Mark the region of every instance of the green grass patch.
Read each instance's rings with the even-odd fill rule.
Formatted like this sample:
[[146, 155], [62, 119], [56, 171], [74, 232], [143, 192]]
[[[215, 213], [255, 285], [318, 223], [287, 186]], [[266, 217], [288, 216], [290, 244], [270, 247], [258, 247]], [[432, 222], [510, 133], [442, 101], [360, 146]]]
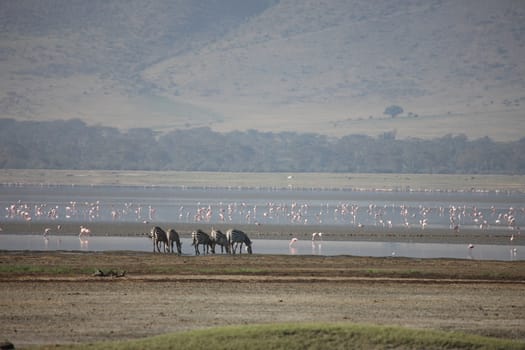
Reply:
[[216, 269], [213, 273], [232, 275], [244, 274], [253, 275], [265, 274], [269, 273], [269, 271], [265, 269], [258, 268], [252, 267], [228, 267], [226, 268], [222, 268]]
[[364, 270], [364, 276], [383, 277], [395, 277], [399, 278], [404, 277], [424, 277], [425, 273], [419, 270], [410, 269], [404, 270], [400, 270], [389, 268], [391, 269], [368, 269]]
[[189, 273], [193, 274], [214, 275], [252, 275], [265, 274], [269, 273], [269, 270], [260, 268], [250, 267], [216, 267], [194, 266], [170, 265], [162, 265], [158, 266], [151, 266], [147, 268], [150, 273], [165, 274], [170, 274], [174, 273], [179, 274]]
[[223, 327], [169, 334], [131, 341], [107, 342], [91, 344], [69, 345], [46, 347], [41, 347], [37, 349], [111, 349], [115, 350], [126, 349], [233, 349], [285, 349], [289, 350], [298, 349], [525, 349], [525, 343], [521, 342], [459, 333], [412, 329], [399, 327], [351, 324], [347, 323], [337, 324], [316, 324], [279, 324], [236, 326]]
[[247, 274], [251, 275], [264, 274], [270, 272], [267, 270], [258, 268], [248, 267], [197, 267], [193, 268], [186, 269], [189, 272], [201, 274], [211, 274], [234, 275]]
[[69, 266], [51, 265], [0, 265], [0, 274], [40, 274], [57, 275], [80, 274], [91, 274], [95, 272], [95, 269], [90, 267], [88, 268], [74, 268]]

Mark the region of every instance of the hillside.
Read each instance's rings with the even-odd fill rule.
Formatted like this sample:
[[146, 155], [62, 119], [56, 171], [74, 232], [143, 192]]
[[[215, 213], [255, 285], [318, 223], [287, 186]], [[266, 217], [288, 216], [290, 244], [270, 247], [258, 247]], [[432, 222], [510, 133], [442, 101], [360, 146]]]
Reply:
[[[497, 140], [515, 140], [523, 137], [525, 109], [525, 3], [521, 1], [379, 0], [372, 2], [361, 0], [274, 0], [134, 1], [27, 0], [0, 2], [0, 117], [33, 120], [45, 120], [79, 118], [89, 123], [125, 128], [141, 126], [161, 130], [190, 127], [208, 126], [218, 131], [244, 130], [316, 132], [334, 136], [357, 133], [376, 135], [394, 130], [400, 139], [411, 136], [432, 137], [462, 133], [474, 138], [487, 135]], [[402, 106], [405, 111], [395, 119], [382, 113], [386, 107], [394, 104]]]

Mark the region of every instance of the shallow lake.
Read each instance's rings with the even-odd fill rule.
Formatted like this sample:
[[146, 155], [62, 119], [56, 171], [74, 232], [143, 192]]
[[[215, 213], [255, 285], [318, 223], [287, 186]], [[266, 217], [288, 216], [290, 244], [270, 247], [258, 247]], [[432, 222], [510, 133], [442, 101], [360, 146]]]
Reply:
[[[449, 230], [454, 227], [490, 230], [504, 235], [520, 234], [520, 226], [525, 225], [525, 192], [423, 192], [401, 191], [370, 191], [260, 188], [256, 189], [226, 188], [206, 188], [119, 186], [11, 185], [2, 184], [0, 188], [0, 208], [3, 212], [0, 224], [12, 222], [49, 223], [72, 223], [83, 225], [95, 222], [145, 222], [158, 224], [197, 223], [208, 227], [216, 223], [225, 224], [331, 225], [355, 228], [361, 225], [376, 227], [421, 229], [425, 227]], [[312, 246], [312, 241], [300, 241], [291, 249], [287, 241], [254, 239], [254, 252], [262, 254], [307, 254], [375, 256], [401, 256], [421, 258], [464, 258], [506, 260], [524, 260], [525, 246], [497, 245], [478, 245], [470, 250], [464, 244], [428, 243], [354, 242], [326, 241]], [[84, 242], [74, 235], [51, 236], [47, 241], [40, 235], [15, 235], [0, 229], [0, 250], [126, 250], [151, 251], [151, 241], [146, 237], [113, 237], [93, 236]], [[189, 241], [184, 242], [183, 253], [194, 254]]]
[[195, 223], [262, 224], [297, 225], [345, 225], [350, 227], [360, 225], [390, 227], [414, 227], [443, 228], [457, 225], [466, 228], [489, 227], [493, 230], [515, 228], [525, 225], [525, 193], [479, 192], [418, 192], [402, 191], [388, 192], [336, 190], [240, 189], [190, 188], [168, 187], [72, 186], [27, 186], [0, 185], [0, 210], [4, 210], [3, 221], [68, 221], [81, 223], [110, 221], [117, 222]]
[[[512, 245], [477, 245], [471, 248], [464, 244], [430, 243], [369, 242], [357, 241], [331, 241], [313, 242], [304, 240], [296, 242], [292, 248], [286, 240], [253, 239], [253, 253], [260, 254], [318, 255], [330, 256], [343, 255], [385, 257], [437, 258], [449, 258], [510, 261], [525, 259], [525, 246]], [[48, 250], [83, 251], [116, 251], [120, 250], [141, 251], [152, 251], [152, 241], [146, 237], [130, 237], [94, 236], [84, 239], [74, 236], [49, 236], [46, 240], [42, 235], [8, 234], [1, 234], [0, 239], [0, 250], [21, 250], [44, 251]], [[194, 250], [189, 239], [182, 239], [183, 255], [194, 255]]]

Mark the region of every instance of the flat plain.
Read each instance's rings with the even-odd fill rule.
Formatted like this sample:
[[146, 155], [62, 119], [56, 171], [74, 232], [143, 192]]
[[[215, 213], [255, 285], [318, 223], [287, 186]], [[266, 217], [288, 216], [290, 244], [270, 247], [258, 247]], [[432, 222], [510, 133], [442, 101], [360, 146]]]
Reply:
[[[75, 343], [135, 339], [159, 334], [226, 325], [260, 324], [282, 322], [344, 322], [402, 326], [411, 328], [456, 331], [525, 341], [525, 305], [525, 261], [491, 261], [440, 259], [375, 258], [346, 256], [229, 255], [185, 256], [126, 251], [112, 252], [59, 252], [0, 251], [0, 336], [12, 342], [19, 348], [35, 345]], [[46, 170], [16, 171], [2, 170], [0, 174], [0, 182], [8, 186], [37, 185], [41, 186], [70, 185], [181, 186], [219, 187], [224, 186], [326, 188], [323, 186], [384, 191], [421, 187], [433, 191], [522, 191], [524, 186], [523, 176], [468, 176], [332, 174], [234, 174], [156, 172], [50, 171]], [[125, 235], [129, 227], [109, 225], [106, 230], [116, 235]], [[261, 230], [261, 236], [270, 238], [285, 228], [270, 227], [267, 231]], [[458, 241], [467, 241], [469, 232], [457, 237]], [[406, 231], [389, 233], [392, 239]], [[477, 241], [490, 238], [476, 237]]]

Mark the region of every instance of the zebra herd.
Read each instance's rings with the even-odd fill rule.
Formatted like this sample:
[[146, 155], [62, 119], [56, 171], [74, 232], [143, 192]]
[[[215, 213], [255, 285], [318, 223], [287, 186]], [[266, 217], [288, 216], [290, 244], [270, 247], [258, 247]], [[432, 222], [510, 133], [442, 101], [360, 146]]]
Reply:
[[[192, 232], [192, 245], [195, 249], [195, 255], [200, 255], [200, 251], [199, 246], [201, 246], [205, 255], [211, 251], [214, 255], [216, 247], [220, 245], [221, 253], [235, 254], [238, 248], [241, 255], [243, 245], [245, 245], [248, 253], [252, 255], [252, 243], [247, 234], [240, 230], [236, 229], [229, 229], [225, 234], [221, 231], [213, 228], [210, 235], [199, 229]], [[169, 229], [166, 233], [159, 225], [152, 228], [150, 236], [153, 242], [153, 252], [161, 252], [161, 245], [162, 243], [164, 252], [174, 252], [174, 246], [176, 247], [178, 256], [182, 254], [182, 245], [179, 234], [173, 229]]]

